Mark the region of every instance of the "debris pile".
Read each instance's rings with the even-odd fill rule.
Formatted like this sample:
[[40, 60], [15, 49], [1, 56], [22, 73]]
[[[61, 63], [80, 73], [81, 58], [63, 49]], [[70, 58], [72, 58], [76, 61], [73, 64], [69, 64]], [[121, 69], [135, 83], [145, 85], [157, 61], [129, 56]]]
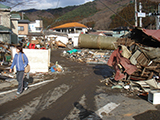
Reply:
[[108, 58], [109, 60], [110, 54], [114, 51], [110, 50], [97, 50], [81, 49], [74, 49], [67, 51], [63, 51], [62, 56], [66, 57], [68, 59], [72, 59], [70, 60], [83, 63], [92, 64], [107, 64]]
[[62, 66], [58, 64], [58, 61], [56, 61], [55, 65], [51, 66], [50, 68], [51, 72], [64, 72], [64, 70]]
[[[153, 76], [160, 76], [160, 48], [155, 48], [143, 46], [143, 45], [132, 40], [128, 38], [119, 38], [115, 44], [117, 47], [118, 49], [118, 46], [121, 46], [123, 50], [121, 51], [124, 51], [120, 54], [125, 58], [129, 60], [131, 65], [133, 65], [137, 67], [136, 72], [135, 70], [132, 74], [131, 73], [129, 78], [132, 80], [147, 80], [153, 78]], [[106, 50], [88, 49], [74, 49], [67, 51], [63, 51], [62, 56], [66, 57], [67, 59], [71, 59], [71, 60], [83, 63], [94, 64], [107, 64], [108, 61], [110, 57], [113, 52], [113, 50]], [[124, 69], [124, 66], [120, 64], [118, 65], [120, 69]]]
[[[131, 40], [127, 38], [121, 38], [116, 44], [118, 45], [116, 46], [121, 46], [121, 50], [119, 50], [119, 53], [124, 57], [117, 56], [115, 57], [118, 57], [118, 61], [116, 65], [118, 67], [113, 66], [116, 72], [112, 77], [101, 80], [101, 82], [105, 82], [106, 85], [112, 85], [112, 89], [115, 88], [123, 88], [128, 90], [132, 93], [136, 93], [138, 95], [148, 96], [148, 99], [151, 99], [151, 95], [149, 95], [147, 94], [159, 94], [160, 92], [160, 78], [159, 80], [160, 74], [160, 48], [158, 47], [154, 48], [156, 47], [144, 46], [144, 45]], [[137, 69], [132, 73], [130, 74], [127, 73], [128, 68], [134, 68], [135, 65]], [[125, 61], [123, 60], [124, 58], [129, 60], [130, 61]], [[129, 67], [131, 63], [132, 67]], [[114, 52], [113, 52], [110, 57], [111, 57]], [[110, 63], [106, 63], [109, 65], [110, 65]], [[155, 95], [152, 95], [152, 99], [153, 97]], [[154, 92], [150, 92], [153, 91], [154, 89]], [[116, 48], [115, 52], [117, 50]], [[108, 59], [110, 60], [112, 58]], [[153, 98], [152, 101], [153, 103]]]
[[73, 61], [90, 64], [108, 64], [109, 60], [114, 52], [115, 51], [120, 47], [121, 47], [121, 51], [119, 55], [116, 54], [113, 58], [114, 60], [116, 55], [118, 58], [116, 62], [116, 67], [112, 65], [112, 70], [114, 67], [115, 73], [113, 73], [113, 76], [106, 78], [103, 80], [101, 80], [101, 82], [105, 82], [106, 85], [112, 85], [112, 89], [117, 88], [123, 88], [128, 90], [132, 93], [136, 93], [140, 95], [145, 94], [143, 95], [147, 95], [151, 90], [156, 89], [160, 89], [159, 83], [160, 81], [159, 79], [160, 75], [160, 48], [156, 47], [151, 47], [140, 43], [127, 37], [128, 38], [120, 38], [114, 43], [117, 49], [116, 50], [112, 50], [84, 49], [74, 49], [67, 51], [63, 51], [62, 56], [67, 57], [65, 58], [70, 59]]
[[0, 63], [1, 67], [2, 65], [6, 65], [5, 66], [9, 64], [10, 61], [11, 63], [11, 54], [10, 45], [4, 44], [5, 43], [0, 43]]
[[147, 80], [153, 78], [153, 76], [160, 76], [160, 48], [156, 48], [144, 46], [143, 44], [138, 43], [131, 41], [133, 40], [125, 39], [120, 39], [123, 41], [119, 42], [119, 45], [125, 45], [128, 49], [128, 50], [124, 50], [127, 51], [129, 50], [128, 56], [128, 58], [133, 65], [136, 65], [137, 69], [131, 76], [130, 79], [133, 80]]

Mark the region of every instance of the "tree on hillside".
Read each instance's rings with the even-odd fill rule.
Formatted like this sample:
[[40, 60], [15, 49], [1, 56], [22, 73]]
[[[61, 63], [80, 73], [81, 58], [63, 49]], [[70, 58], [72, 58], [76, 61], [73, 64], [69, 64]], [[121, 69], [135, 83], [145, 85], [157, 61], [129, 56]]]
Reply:
[[[122, 26], [130, 26], [126, 23], [128, 22], [132, 25], [134, 25], [135, 20], [134, 17], [135, 12], [134, 7], [134, 3], [130, 4], [127, 6], [122, 10], [117, 14], [119, 15], [113, 15], [110, 17], [112, 21], [109, 27], [111, 29]], [[158, 4], [160, 3], [156, 2], [153, 2], [149, 0], [138, 0], [137, 3], [141, 2], [143, 7], [142, 8], [142, 12], [145, 12], [146, 14], [154, 12], [156, 12]], [[149, 16], [151, 17], [146, 16], [148, 17], [143, 18], [142, 20], [143, 26], [141, 27], [147, 28], [155, 26], [155, 21], [154, 17]], [[120, 16], [125, 19], [125, 21], [119, 17]], [[138, 10], [139, 12], [139, 9], [137, 6]], [[138, 21], [139, 23], [139, 20]]]
[[[57, 19], [58, 22], [57, 22], [53, 25], [56, 26], [69, 22], [77, 22], [83, 19], [93, 15], [98, 11], [96, 7], [96, 4], [91, 2], [87, 3], [78, 7], [75, 9], [65, 14]], [[93, 22], [91, 26], [95, 26], [93, 24]]]

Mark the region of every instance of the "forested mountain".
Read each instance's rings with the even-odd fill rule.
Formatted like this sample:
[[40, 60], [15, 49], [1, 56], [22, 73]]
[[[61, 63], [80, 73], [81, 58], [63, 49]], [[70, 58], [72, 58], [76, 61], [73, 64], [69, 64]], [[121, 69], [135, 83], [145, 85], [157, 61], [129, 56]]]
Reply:
[[[44, 28], [47, 28], [47, 26], [53, 27], [62, 24], [69, 22], [79, 22], [84, 24], [89, 27], [91, 27], [97, 30], [99, 29], [103, 30], [112, 29], [116, 27], [123, 26], [130, 26], [134, 25], [134, 0], [94, 0], [93, 2], [89, 2], [85, 4], [77, 6], [70, 6], [63, 8], [52, 9], [40, 10], [33, 9], [20, 11], [18, 13], [25, 12], [25, 19], [30, 19], [28, 20], [33, 21], [37, 19], [42, 19], [44, 23]], [[148, 13], [152, 12], [157, 12], [158, 6], [160, 0], [137, 0], [137, 3], [141, 2], [143, 7], [142, 11], [148, 14]], [[148, 27], [153, 26], [155, 23], [154, 17], [145, 17], [147, 18], [143, 18], [143, 27], [147, 28]]]

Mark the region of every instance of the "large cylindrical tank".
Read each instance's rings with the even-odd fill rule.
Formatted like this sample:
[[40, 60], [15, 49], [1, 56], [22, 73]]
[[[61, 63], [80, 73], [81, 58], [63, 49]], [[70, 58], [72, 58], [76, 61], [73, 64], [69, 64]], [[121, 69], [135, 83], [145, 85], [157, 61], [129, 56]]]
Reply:
[[116, 47], [115, 42], [116, 42], [118, 38], [108, 36], [104, 36], [89, 34], [80, 34], [78, 40], [78, 47], [85, 48], [93, 48], [97, 49], [95, 48], [101, 49], [105, 49], [112, 50], [116, 49]]

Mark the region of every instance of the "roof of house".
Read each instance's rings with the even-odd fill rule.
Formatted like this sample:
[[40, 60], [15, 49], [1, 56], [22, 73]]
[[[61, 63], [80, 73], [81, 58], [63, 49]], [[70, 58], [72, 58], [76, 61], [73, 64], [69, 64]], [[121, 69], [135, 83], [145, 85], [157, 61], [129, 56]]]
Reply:
[[160, 29], [156, 30], [142, 29], [143, 32], [149, 36], [150, 36], [160, 42]]
[[18, 23], [30, 23], [30, 21], [28, 20], [19, 20]]
[[0, 25], [0, 32], [10, 32], [11, 30], [11, 29], [2, 25]]
[[11, 19], [20, 19], [21, 18], [19, 14], [11, 14]]
[[63, 24], [62, 25], [54, 27], [51, 29], [56, 29], [67, 28], [71, 28], [78, 27], [82, 28], [86, 28], [88, 27], [84, 25], [77, 22], [73, 22], [69, 23]]
[[10, 7], [2, 4], [0, 4], [0, 9], [12, 9]]

